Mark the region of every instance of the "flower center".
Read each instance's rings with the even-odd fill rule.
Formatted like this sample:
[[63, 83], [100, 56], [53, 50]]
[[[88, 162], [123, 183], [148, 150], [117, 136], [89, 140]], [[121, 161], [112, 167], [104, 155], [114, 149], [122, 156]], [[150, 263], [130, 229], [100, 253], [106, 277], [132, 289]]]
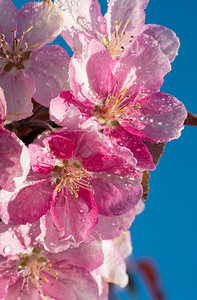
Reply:
[[120, 91], [119, 89], [116, 93], [109, 94], [108, 96], [103, 102], [101, 106], [96, 106], [94, 111], [93, 114], [101, 125], [109, 127], [114, 126], [120, 126], [120, 121], [129, 122], [133, 121], [132, 118], [138, 111], [141, 107], [140, 103], [136, 102], [131, 105], [130, 97], [134, 94], [127, 94], [126, 96], [127, 89], [125, 88]]
[[127, 26], [129, 22], [129, 20], [127, 20], [121, 32], [119, 34], [119, 30], [122, 24], [122, 20], [118, 25], [118, 21], [116, 19], [115, 26], [115, 30], [112, 34], [111, 36], [111, 40], [109, 42], [109, 39], [107, 35], [105, 36], [104, 37], [102, 41], [105, 47], [107, 48], [111, 55], [113, 59], [119, 58], [122, 53], [127, 45], [131, 42], [134, 37], [134, 36], [127, 35], [125, 31]]
[[51, 269], [51, 265], [43, 255], [42, 257], [41, 249], [39, 248], [34, 248], [29, 255], [28, 253], [27, 253], [19, 255], [18, 272], [22, 273], [23, 279], [24, 277], [21, 289], [21, 293], [23, 293], [24, 289], [25, 286], [27, 293], [29, 293], [29, 281], [31, 281], [41, 295], [46, 296], [42, 291], [41, 289], [43, 286], [43, 281], [48, 282], [48, 280], [43, 273], [47, 273], [53, 276], [57, 279], [57, 272]]
[[56, 191], [59, 192], [65, 188], [66, 186], [67, 191], [70, 191], [71, 195], [77, 198], [79, 189], [82, 188], [89, 190], [93, 193], [94, 193], [93, 189], [89, 181], [93, 178], [92, 177], [88, 171], [82, 167], [80, 163], [71, 159], [69, 160], [63, 160], [60, 165], [55, 165], [54, 169], [53, 170], [53, 174], [55, 178], [56, 186]]
[[31, 48], [40, 45], [38, 44], [34, 44], [36, 45], [28, 46], [26, 42], [25, 45], [22, 49], [22, 44], [24, 36], [34, 27], [32, 26], [31, 25], [27, 31], [23, 32], [21, 37], [17, 39], [16, 32], [17, 31], [12, 32], [14, 33], [14, 39], [12, 45], [8, 44], [8, 42], [7, 42], [4, 34], [1, 34], [0, 39], [0, 63], [3, 62], [4, 66], [4, 71], [6, 72], [10, 72], [13, 67], [16, 67], [17, 70], [24, 69], [24, 62], [28, 60], [30, 58], [31, 52]]

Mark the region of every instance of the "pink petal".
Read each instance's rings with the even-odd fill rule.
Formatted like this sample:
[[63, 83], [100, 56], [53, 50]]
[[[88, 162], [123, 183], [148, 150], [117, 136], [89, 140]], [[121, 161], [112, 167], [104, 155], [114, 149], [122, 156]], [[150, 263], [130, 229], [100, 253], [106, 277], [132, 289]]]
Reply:
[[87, 244], [82, 243], [76, 248], [71, 248], [65, 251], [59, 252], [54, 254], [50, 253], [46, 256], [51, 260], [60, 261], [65, 260], [75, 265], [75, 266], [82, 267], [89, 271], [92, 271], [100, 266], [103, 262], [104, 256], [103, 258], [102, 243], [99, 241], [95, 241], [92, 243], [87, 245]]
[[178, 53], [178, 51], [180, 44], [179, 40], [175, 33], [171, 30], [167, 28], [160, 25], [152, 24], [148, 24], [150, 25], [145, 25], [143, 29], [143, 33], [147, 34], [152, 37], [159, 42], [160, 47], [163, 53], [168, 57], [170, 62], [172, 62], [175, 58]]
[[19, 186], [26, 178], [30, 168], [30, 158], [28, 150], [21, 140], [19, 140], [17, 136], [13, 133], [4, 129], [5, 128], [0, 128], [0, 166], [1, 170], [0, 177], [0, 185], [3, 189], [8, 191], [12, 191]]
[[9, 286], [7, 295], [5, 299], [6, 300], [11, 300], [19, 298], [22, 300], [41, 300], [43, 299], [38, 292], [38, 289], [35, 287], [31, 281], [31, 280], [29, 281], [28, 292], [25, 286], [22, 294], [21, 291], [21, 290], [24, 278], [21, 276], [15, 283]]
[[0, 22], [0, 35], [2, 32], [5, 36], [6, 40], [8, 43], [12, 43], [13, 39], [13, 30], [16, 30], [16, 19], [17, 11], [15, 7], [15, 6], [11, 0], [1, 0], [0, 3], [0, 15], [1, 13]]
[[50, 1], [43, 1], [41, 2], [28, 2], [19, 10], [17, 20], [18, 35], [21, 36], [23, 31], [27, 31], [32, 25], [33, 27], [29, 32], [25, 34], [23, 42], [27, 42], [28, 46], [32, 46], [37, 44], [41, 47], [48, 43], [52, 42], [59, 34], [62, 30], [63, 22], [62, 16], [60, 12], [56, 6]]
[[[50, 101], [50, 117], [52, 121], [53, 121], [60, 126], [66, 127], [67, 128], [71, 130], [77, 130], [84, 129], [90, 131], [99, 129], [98, 128], [98, 123], [94, 120], [87, 120], [82, 117], [83, 112], [83, 116], [87, 117], [87, 118], [91, 116], [92, 110], [88, 108], [84, 105], [79, 102], [77, 102], [71, 93], [67, 91], [63, 92], [61, 92], [59, 96], [55, 98]], [[93, 108], [94, 110], [94, 105]]]
[[[95, 97], [100, 98], [106, 96], [106, 92], [110, 90], [112, 86], [113, 79], [110, 67], [114, 63], [110, 55], [103, 44], [95, 40], [91, 40], [88, 45], [85, 52], [82, 57], [79, 53], [75, 53], [72, 58], [71, 61], [69, 72], [71, 89], [76, 100], [77, 100], [91, 108], [93, 103], [95, 106]], [[97, 67], [103, 73], [99, 75], [99, 71], [97, 71]], [[98, 77], [98, 81], [94, 79], [94, 75]], [[104, 93], [104, 95], [97, 94], [100, 92]], [[88, 68], [87, 64], [90, 59], [89, 66]], [[91, 64], [94, 67], [91, 71]], [[101, 63], [97, 63], [98, 58]], [[105, 68], [105, 62], [106, 64], [106, 71]], [[108, 81], [105, 83], [105, 79]], [[102, 63], [102, 58], [104, 59]], [[109, 57], [109, 62], [107, 61]]]
[[47, 137], [43, 140], [43, 144], [48, 147], [49, 147], [51, 153], [57, 158], [66, 160], [72, 157], [75, 150], [75, 148], [74, 144], [70, 140], [59, 135], [58, 136], [58, 131], [56, 135], [55, 133], [52, 135]]
[[64, 49], [57, 45], [47, 45], [42, 48], [32, 52], [29, 62], [25, 70], [26, 74], [34, 79], [36, 87], [36, 91], [33, 97], [39, 103], [45, 106], [49, 107], [50, 100], [58, 95], [61, 91], [69, 89], [68, 78], [68, 68], [70, 59], [67, 53]]
[[106, 174], [103, 173], [99, 178], [97, 173], [97, 178], [90, 181], [92, 185], [95, 193], [94, 197], [98, 209], [98, 213], [105, 216], [111, 216], [111, 217], [120, 215], [124, 214], [133, 208], [138, 202], [141, 198], [142, 194], [142, 188], [139, 182], [132, 178], [122, 177], [114, 175]]
[[131, 44], [127, 51], [125, 51], [121, 58], [117, 63], [116, 67], [114, 71], [115, 73], [114, 80], [119, 82], [118, 88], [121, 89], [126, 88], [128, 94], [134, 92], [139, 91], [142, 93], [148, 93], [157, 92], [163, 82], [163, 78], [166, 73], [170, 71], [171, 67], [168, 59], [161, 50], [158, 42], [148, 35], [143, 34], [138, 36]]
[[140, 30], [144, 24], [145, 16], [144, 9], [145, 9], [147, 5], [149, 0], [133, 0], [135, 1], [127, 0], [121, 0], [121, 5], [118, 0], [110, 0], [108, 4], [108, 7], [107, 12], [105, 15], [107, 22], [107, 31], [109, 36], [109, 40], [111, 38], [111, 34], [115, 31], [115, 23], [117, 20], [119, 25], [121, 21], [122, 23], [119, 30], [119, 34], [120, 33], [128, 20], [130, 21], [129, 22], [126, 28], [126, 34], [135, 36]]
[[51, 275], [46, 274], [47, 278], [49, 281], [44, 283], [42, 290], [48, 296], [57, 300], [62, 300], [66, 294], [67, 299], [78, 300], [90, 299], [93, 300], [99, 300], [98, 287], [94, 279], [86, 269], [77, 267], [71, 264], [66, 261], [60, 261], [62, 262], [57, 262], [51, 267], [58, 272], [58, 281]]
[[105, 257], [103, 265], [99, 268], [100, 271], [102, 276], [107, 279], [108, 282], [111, 282], [120, 285], [122, 288], [126, 286], [128, 282], [128, 276], [126, 273], [126, 264], [124, 260], [124, 259], [119, 251], [117, 246], [116, 246], [115, 242], [111, 241], [103, 241], [103, 247], [104, 257]]
[[132, 208], [131, 210], [126, 213], [119, 216], [115, 216], [111, 217], [108, 216], [98, 215], [98, 222], [96, 226], [93, 230], [93, 232], [95, 232], [102, 238], [100, 239], [107, 240], [112, 239], [120, 235], [123, 231], [128, 230], [135, 218], [135, 208]]
[[[83, 241], [88, 242], [93, 240], [89, 236], [89, 231], [96, 225], [97, 221], [97, 208], [94, 201], [94, 198], [91, 192], [82, 188], [79, 189], [78, 194], [77, 200], [72, 196], [69, 193], [65, 202], [65, 198], [61, 195], [57, 195], [58, 197], [56, 200], [55, 206], [53, 210], [51, 208], [52, 219], [55, 225], [59, 230], [60, 225], [64, 228], [64, 232], [61, 231], [59, 234], [62, 239], [57, 243], [61, 244], [63, 238], [68, 239], [71, 235], [75, 241], [76, 245]], [[73, 222], [73, 215], [75, 219], [75, 222]]]
[[7, 112], [6, 119], [9, 120], [20, 120], [30, 116], [32, 113], [33, 105], [31, 101], [31, 99], [35, 91], [35, 85], [33, 79], [31, 78], [26, 77], [23, 70], [22, 70], [15, 72], [15, 76], [10, 73], [6, 72], [1, 73], [0, 76], [1, 87], [3, 88], [5, 95], [5, 96], [7, 103]]
[[8, 211], [10, 216], [10, 219], [20, 224], [32, 223], [39, 219], [43, 215], [45, 214], [50, 207], [51, 203], [51, 196], [53, 188], [50, 181], [44, 180], [27, 186], [21, 189], [18, 194], [14, 195], [9, 203], [8, 207]]
[[117, 127], [117, 128], [112, 131], [111, 132], [111, 136], [116, 139], [115, 140], [118, 145], [123, 146], [129, 149], [137, 160], [137, 167], [143, 170], [154, 170], [155, 168], [152, 157], [149, 151], [145, 145], [141, 140], [141, 139], [131, 134], [122, 128], [121, 127]]
[[55, 159], [52, 154], [47, 151], [47, 150], [43, 148], [39, 145], [35, 143], [31, 143], [33, 144], [30, 144], [28, 148], [29, 148], [31, 159], [31, 167], [34, 172], [38, 172], [41, 174], [46, 174], [50, 173], [53, 169], [55, 164]]
[[183, 128], [183, 123], [187, 116], [187, 112], [183, 104], [178, 100], [174, 97], [168, 94], [162, 92], [158, 92], [151, 95], [150, 99], [146, 98], [142, 99], [141, 104], [140, 114], [132, 123], [126, 124], [121, 123], [123, 127], [131, 133], [136, 135], [142, 138], [155, 142], [165, 142], [179, 137]]
[[7, 109], [7, 106], [4, 94], [2, 89], [0, 87], [0, 123], [2, 122], [5, 117]]
[[65, 1], [63, 0], [55, 0], [55, 4], [59, 7], [62, 12], [64, 19], [64, 29], [62, 33], [63, 37], [72, 49], [74, 48], [75, 51], [79, 51], [79, 49], [74, 41], [74, 32], [84, 32], [92, 37], [99, 39], [104, 34], [106, 34], [106, 31], [104, 23], [105, 21], [104, 17], [101, 15], [101, 11], [100, 6], [98, 0], [88, 0], [84, 2], [78, 1], [75, 2], [70, 0]]
[[[112, 71], [112, 67], [114, 63], [110, 54], [106, 49], [102, 49], [104, 50], [92, 54], [87, 62], [87, 64], [86, 71], [88, 76], [89, 84], [91, 90], [102, 98], [106, 98], [111, 91], [113, 87], [114, 84]], [[95, 42], [92, 39], [91, 43]]]

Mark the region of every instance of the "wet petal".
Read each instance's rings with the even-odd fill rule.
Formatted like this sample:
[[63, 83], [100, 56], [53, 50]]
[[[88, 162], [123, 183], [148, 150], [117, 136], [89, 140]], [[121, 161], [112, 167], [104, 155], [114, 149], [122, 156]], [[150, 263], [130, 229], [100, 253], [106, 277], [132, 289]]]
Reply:
[[4, 72], [0, 74], [0, 78], [1, 86], [4, 90], [5, 96], [7, 103], [7, 110], [6, 119], [9, 120], [19, 120], [23, 119], [32, 115], [33, 103], [32, 105], [31, 99], [33, 96], [35, 92], [35, 87], [34, 80], [25, 76], [23, 71], [16, 71], [18, 72], [13, 75], [7, 72]]
[[134, 36], [139, 32], [144, 24], [145, 16], [144, 9], [145, 9], [147, 5], [149, 0], [121, 0], [121, 6], [119, 0], [110, 0], [108, 4], [108, 9], [106, 14], [105, 15], [107, 22], [107, 30], [109, 37], [110, 38], [111, 38], [111, 34], [115, 31], [115, 23], [117, 20], [119, 25], [122, 21], [119, 32], [120, 34], [127, 21], [129, 21], [129, 22], [126, 28], [126, 34]]
[[143, 170], [153, 170], [155, 169], [155, 165], [153, 162], [152, 156], [151, 155], [147, 148], [141, 140], [141, 139], [131, 134], [122, 128], [120, 127], [119, 127], [111, 131], [111, 136], [116, 139], [115, 140], [115, 141], [118, 145], [123, 146], [129, 149], [137, 160], [137, 167], [138, 167]]
[[93, 230], [93, 232], [96, 232], [103, 240], [107, 240], [112, 239], [120, 235], [123, 231], [128, 230], [135, 218], [136, 213], [135, 212], [135, 208], [132, 208], [131, 210], [126, 213], [119, 216], [115, 216], [111, 217], [102, 215], [98, 215], [98, 222], [96, 226]]
[[58, 281], [53, 276], [45, 274], [49, 281], [44, 283], [42, 289], [44, 293], [48, 296], [57, 300], [62, 300], [65, 295], [68, 299], [77, 300], [91, 299], [92, 300], [99, 300], [98, 289], [97, 284], [93, 278], [87, 270], [83, 268], [80, 268], [68, 263], [67, 261], [56, 262], [52, 268], [58, 272]]
[[13, 31], [16, 30], [16, 19], [17, 11], [15, 7], [15, 6], [11, 0], [0, 0], [0, 35], [2, 32], [5, 36], [8, 43], [12, 43], [13, 39]]
[[94, 197], [98, 209], [98, 213], [105, 216], [115, 216], [124, 214], [133, 208], [138, 202], [141, 198], [142, 194], [142, 189], [140, 183], [132, 178], [122, 177], [108, 174], [108, 175], [103, 173], [99, 178], [97, 173], [97, 178], [90, 181], [92, 185], [95, 193]]
[[173, 31], [163, 26], [154, 24], [148, 24], [150, 25], [145, 25], [143, 29], [143, 33], [147, 34], [152, 37], [159, 42], [160, 47], [163, 53], [168, 57], [170, 62], [172, 62], [175, 58], [178, 53], [178, 51], [180, 44], [179, 39]]
[[41, 47], [48, 43], [52, 42], [59, 34], [62, 30], [63, 22], [62, 15], [58, 8], [50, 1], [44, 1], [40, 2], [28, 2], [19, 10], [17, 18], [17, 23], [18, 35], [21, 36], [23, 32], [27, 31], [31, 26], [32, 28], [29, 32], [25, 34], [23, 42], [27, 42], [28, 46], [32, 46], [37, 44]]
[[8, 205], [8, 211], [11, 219], [16, 222], [20, 224], [32, 223], [39, 219], [43, 215], [45, 214], [50, 207], [51, 203], [51, 196], [53, 188], [51, 182], [48, 180], [42, 180], [44, 181], [37, 182], [31, 185], [28, 185], [23, 188], [16, 194], [12, 198]]
[[141, 101], [141, 105], [140, 114], [132, 123], [126, 124], [122, 124], [126, 130], [133, 134], [145, 139], [155, 142], [159, 143], [166, 142], [179, 137], [183, 128], [183, 123], [187, 116], [187, 112], [183, 104], [178, 100], [174, 97], [168, 94], [162, 92], [158, 92], [151, 95], [150, 99], [146, 98]]
[[168, 59], [163, 53], [160, 48], [159, 43], [150, 36], [143, 34], [136, 37], [136, 38], [129, 48], [125, 51], [121, 58], [117, 63], [115, 70], [114, 69], [115, 74], [114, 79], [119, 82], [118, 88], [121, 89], [126, 88], [128, 94], [139, 90], [143, 93], [150, 93], [157, 92], [161, 86], [163, 82], [163, 78], [166, 73], [170, 71], [171, 67]]
[[12, 191], [20, 185], [26, 178], [30, 168], [30, 156], [28, 150], [21, 140], [19, 140], [17, 136], [13, 133], [4, 129], [5, 128], [0, 128], [0, 165], [1, 169], [0, 178], [0, 185], [3, 189], [8, 191]]
[[72, 157], [75, 150], [75, 147], [73, 143], [68, 139], [61, 136], [57, 133], [47, 137], [43, 140], [43, 144], [48, 147], [49, 147], [51, 153], [58, 158], [66, 160]]
[[101, 14], [100, 4], [99, 4], [98, 0], [90, 0], [86, 1], [78, 0], [74, 1], [68, 0], [66, 2], [63, 0], [55, 0], [55, 4], [59, 7], [62, 12], [64, 19], [64, 29], [62, 33], [63, 37], [72, 49], [74, 48], [75, 51], [79, 51], [79, 49], [74, 41], [74, 33], [79, 31], [84, 32], [90, 36], [99, 39], [104, 34], [106, 34], [106, 31], [104, 23], [105, 21], [104, 17]]
[[39, 103], [45, 106], [49, 107], [50, 100], [58, 95], [61, 91], [69, 89], [68, 78], [68, 67], [70, 59], [67, 53], [64, 49], [57, 45], [48, 45], [44, 47], [31, 54], [29, 64], [25, 70], [26, 74], [34, 79], [36, 87], [36, 91], [33, 97]]
[[50, 173], [53, 169], [55, 164], [55, 159], [53, 155], [39, 145], [35, 143], [31, 143], [33, 144], [30, 144], [28, 148], [29, 148], [31, 159], [31, 167], [34, 172], [38, 172], [41, 174], [46, 174]]

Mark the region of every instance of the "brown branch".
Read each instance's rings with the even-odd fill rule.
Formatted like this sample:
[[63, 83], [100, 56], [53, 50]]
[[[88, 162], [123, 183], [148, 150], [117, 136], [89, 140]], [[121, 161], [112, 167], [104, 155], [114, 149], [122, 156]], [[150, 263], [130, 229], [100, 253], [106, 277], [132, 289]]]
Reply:
[[189, 111], [186, 119], [184, 123], [184, 125], [195, 126], [197, 126], [197, 116], [190, 112]]

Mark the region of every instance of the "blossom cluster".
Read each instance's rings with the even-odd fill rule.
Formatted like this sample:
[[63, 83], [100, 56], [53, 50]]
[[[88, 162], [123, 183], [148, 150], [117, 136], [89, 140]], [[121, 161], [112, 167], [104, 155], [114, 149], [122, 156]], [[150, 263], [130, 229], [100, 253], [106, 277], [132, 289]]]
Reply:
[[[174, 32], [162, 26], [153, 24], [145, 25], [145, 9], [149, 0], [110, 0], [106, 14], [102, 16], [98, 0], [61, 0], [37, 2], [28, 2], [18, 12], [11, 0], [0, 0], [0, 169], [0, 299], [11, 300], [15, 299], [96, 300], [108, 300], [108, 283], [114, 283], [124, 287], [128, 282], [125, 260], [132, 252], [131, 240], [128, 230], [135, 218], [144, 208], [142, 181], [145, 173], [156, 168], [155, 162], [147, 142], [153, 146], [178, 138], [182, 129], [187, 113], [183, 104], [173, 96], [160, 91], [164, 76], [171, 70], [171, 63], [178, 53], [179, 41]], [[69, 57], [66, 51], [58, 45], [50, 44], [60, 34], [73, 51], [73, 56]], [[29, 139], [24, 139], [40, 124], [46, 128]], [[41, 117], [40, 111], [44, 112], [48, 119]], [[18, 129], [21, 125], [23, 129], [21, 133]]]

